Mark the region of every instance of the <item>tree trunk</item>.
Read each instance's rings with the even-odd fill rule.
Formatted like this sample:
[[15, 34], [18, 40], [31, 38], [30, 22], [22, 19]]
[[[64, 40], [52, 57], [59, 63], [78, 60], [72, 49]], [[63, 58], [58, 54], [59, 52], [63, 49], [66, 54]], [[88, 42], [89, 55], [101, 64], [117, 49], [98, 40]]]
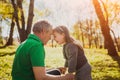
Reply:
[[[15, 19], [17, 26], [20, 39], [21, 42], [23, 42], [27, 37], [31, 30], [33, 18], [34, 2], [34, 0], [30, 0], [29, 11], [27, 25], [26, 29], [25, 26], [25, 20], [22, 6], [22, 1], [24, 0], [17, 0], [17, 6], [14, 1], [15, 0], [11, 0], [12, 2], [13, 7], [15, 12]], [[18, 15], [18, 7], [19, 7], [21, 11], [20, 10], [21, 14], [21, 27], [20, 25]]]
[[14, 44], [13, 43], [13, 33], [15, 24], [13, 18], [14, 20], [14, 16], [12, 19], [10, 31], [9, 36], [9, 38], [6, 44], [4, 45], [7, 46]]
[[92, 27], [91, 29], [92, 25], [91, 20], [89, 21], [88, 19], [86, 22], [87, 26], [88, 30], [87, 28], [88, 34], [88, 36], [89, 48], [93, 47], [92, 46]]
[[[97, 15], [100, 22], [101, 30], [104, 37], [105, 43], [106, 41], [106, 45], [108, 52], [108, 54], [112, 56], [118, 56], [118, 54], [115, 47], [114, 43], [110, 34], [110, 29], [108, 23], [108, 21], [106, 21], [101, 8], [100, 4], [98, 0], [93, 0], [93, 4]], [[107, 18], [107, 20], [108, 20], [108, 19]]]
[[120, 50], [119, 45], [117, 39], [113, 30], [111, 28], [111, 31], [113, 34], [116, 45], [116, 46], [119, 52]]
[[82, 39], [83, 47], [85, 47], [84, 38], [82, 27], [82, 23], [81, 22], [77, 23], [80, 25], [81, 35]]
[[3, 44], [2, 34], [1, 36], [2, 33], [2, 29], [0, 25], [0, 44], [4, 45]]
[[15, 0], [10, 0], [12, 1], [12, 5], [14, 9], [14, 13], [15, 19], [17, 26], [18, 31], [20, 39], [21, 42], [21, 38], [22, 34], [21, 32], [20, 25], [18, 15], [18, 10], [17, 6], [14, 1]]
[[30, 33], [32, 25], [34, 15], [33, 10], [34, 12], [34, 0], [30, 0], [29, 10], [27, 23], [27, 31], [26, 29], [27, 35]]
[[96, 49], [97, 47], [98, 49], [98, 44], [99, 40], [98, 42], [98, 36], [95, 36], [94, 41]]

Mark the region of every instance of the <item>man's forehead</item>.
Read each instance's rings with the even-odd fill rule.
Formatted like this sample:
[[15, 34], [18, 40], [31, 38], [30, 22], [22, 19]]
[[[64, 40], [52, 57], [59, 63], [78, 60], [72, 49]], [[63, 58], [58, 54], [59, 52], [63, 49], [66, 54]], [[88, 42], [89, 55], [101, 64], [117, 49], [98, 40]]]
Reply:
[[53, 34], [53, 29], [52, 29], [48, 32], [51, 34]]

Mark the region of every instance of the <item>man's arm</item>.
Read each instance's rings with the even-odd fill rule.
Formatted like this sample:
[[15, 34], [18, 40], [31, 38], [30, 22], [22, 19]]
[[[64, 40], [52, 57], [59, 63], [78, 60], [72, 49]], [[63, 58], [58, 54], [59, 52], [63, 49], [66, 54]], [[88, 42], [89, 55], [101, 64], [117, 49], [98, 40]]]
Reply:
[[58, 76], [50, 75], [46, 74], [46, 72], [45, 67], [33, 67], [33, 69], [34, 75], [36, 80], [73, 80], [74, 78], [73, 74], [67, 74], [63, 76]]
[[33, 67], [33, 72], [36, 80], [43, 80], [43, 79], [45, 76], [45, 68], [43, 67]]

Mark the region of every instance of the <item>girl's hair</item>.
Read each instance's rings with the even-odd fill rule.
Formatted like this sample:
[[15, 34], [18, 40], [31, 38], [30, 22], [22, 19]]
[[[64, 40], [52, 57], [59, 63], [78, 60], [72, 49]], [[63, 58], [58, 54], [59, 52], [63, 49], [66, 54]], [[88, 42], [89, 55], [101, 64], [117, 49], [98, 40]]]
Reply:
[[59, 26], [55, 28], [54, 28], [53, 32], [58, 32], [56, 33], [62, 34], [62, 33], [66, 36], [64, 37], [66, 42], [67, 43], [72, 43], [76, 45], [82, 49], [83, 49], [79, 41], [78, 41], [71, 37], [67, 28], [68, 27], [63, 26]]

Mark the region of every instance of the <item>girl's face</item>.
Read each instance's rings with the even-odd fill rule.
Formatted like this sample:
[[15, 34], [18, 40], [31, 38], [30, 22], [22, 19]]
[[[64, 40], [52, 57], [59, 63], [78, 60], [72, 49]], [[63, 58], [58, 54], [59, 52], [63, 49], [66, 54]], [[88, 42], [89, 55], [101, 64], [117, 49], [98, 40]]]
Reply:
[[57, 32], [54, 32], [53, 34], [54, 36], [54, 40], [59, 44], [64, 44], [65, 42], [65, 38], [64, 40], [65, 36], [64, 33], [61, 34]]

